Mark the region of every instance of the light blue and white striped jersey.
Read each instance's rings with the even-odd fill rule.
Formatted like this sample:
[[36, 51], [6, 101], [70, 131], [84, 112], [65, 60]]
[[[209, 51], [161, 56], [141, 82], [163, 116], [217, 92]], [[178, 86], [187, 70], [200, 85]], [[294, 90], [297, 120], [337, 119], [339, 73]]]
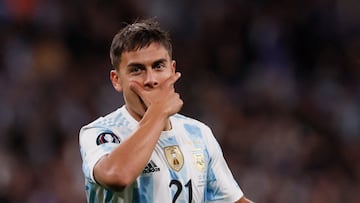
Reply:
[[98, 119], [82, 128], [79, 137], [81, 154], [83, 162], [83, 171], [85, 178], [85, 189], [88, 203], [100, 203], [104, 202], [119, 203], [186, 203], [193, 202], [197, 203], [206, 202], [220, 202], [227, 203], [234, 202], [244, 195], [230, 172], [219, 145], [209, 127], [199, 121], [177, 114], [170, 118], [172, 129], [168, 131], [163, 131], [148, 163], [141, 174], [132, 185], [126, 188], [121, 192], [114, 192], [96, 183], [93, 176], [93, 169], [96, 162], [103, 156], [111, 152], [136, 129], [138, 122], [132, 118], [124, 106], [104, 117]]

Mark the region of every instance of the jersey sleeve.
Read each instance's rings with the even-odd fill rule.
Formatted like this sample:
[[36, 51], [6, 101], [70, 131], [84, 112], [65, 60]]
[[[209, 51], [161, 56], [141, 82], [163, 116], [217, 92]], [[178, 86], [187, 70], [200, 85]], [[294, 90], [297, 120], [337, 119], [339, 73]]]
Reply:
[[210, 157], [210, 161], [208, 171], [208, 177], [206, 197], [209, 202], [224, 203], [234, 202], [240, 199], [244, 195], [241, 189], [234, 178], [229, 168], [223, 155], [222, 149], [217, 141], [214, 136], [210, 128], [206, 127], [205, 130], [207, 144]]
[[120, 142], [120, 140], [113, 132], [108, 129], [102, 128], [93, 128], [85, 127], [80, 130], [79, 139], [80, 148], [81, 156], [83, 162], [82, 164], [82, 168], [85, 178], [92, 182], [96, 182], [94, 178], [93, 171], [95, 165], [104, 155], [108, 154], [116, 147], [117, 147]]

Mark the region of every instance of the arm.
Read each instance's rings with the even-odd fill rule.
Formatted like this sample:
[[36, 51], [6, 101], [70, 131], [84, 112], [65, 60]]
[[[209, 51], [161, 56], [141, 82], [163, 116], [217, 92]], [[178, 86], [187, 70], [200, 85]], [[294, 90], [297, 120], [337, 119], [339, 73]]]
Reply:
[[254, 202], [248, 199], [244, 196], [237, 201], [234, 203], [254, 203]]
[[179, 96], [175, 91], [173, 85], [180, 76], [180, 74], [176, 74], [175, 76], [171, 77], [158, 88], [151, 90], [151, 94], [140, 85], [136, 83], [131, 83], [132, 90], [139, 95], [146, 105], [147, 109], [143, 117], [140, 121], [137, 129], [128, 139], [123, 142], [114, 150], [109, 154], [101, 158], [94, 166], [94, 179], [100, 184], [109, 188], [121, 191], [123, 189], [134, 181], [139, 175], [144, 168], [151, 155], [161, 133], [165, 126], [169, 121], [169, 117], [179, 111], [183, 103]]

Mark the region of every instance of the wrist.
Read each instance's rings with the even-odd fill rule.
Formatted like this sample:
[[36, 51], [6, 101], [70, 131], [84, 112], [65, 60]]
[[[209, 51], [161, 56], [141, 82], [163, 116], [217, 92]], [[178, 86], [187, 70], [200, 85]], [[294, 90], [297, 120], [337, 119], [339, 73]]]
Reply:
[[139, 125], [144, 125], [148, 124], [150, 125], [154, 128], [156, 128], [157, 125], [159, 127], [161, 131], [164, 130], [169, 130], [171, 127], [169, 119], [169, 116], [161, 111], [159, 111], [153, 108], [148, 108], [144, 115], [142, 119], [140, 120]]

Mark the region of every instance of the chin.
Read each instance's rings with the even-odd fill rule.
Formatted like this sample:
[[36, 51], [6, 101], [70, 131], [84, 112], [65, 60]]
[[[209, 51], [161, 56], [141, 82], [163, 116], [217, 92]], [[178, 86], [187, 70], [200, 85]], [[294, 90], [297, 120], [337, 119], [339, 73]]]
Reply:
[[144, 115], [146, 111], [143, 107], [137, 107], [139, 108], [132, 106], [126, 105], [126, 107], [129, 113], [135, 120], [140, 121]]
[[137, 109], [136, 113], [141, 120], [142, 118], [145, 114], [147, 110], [147, 107], [145, 105], [141, 105], [141, 107]]

